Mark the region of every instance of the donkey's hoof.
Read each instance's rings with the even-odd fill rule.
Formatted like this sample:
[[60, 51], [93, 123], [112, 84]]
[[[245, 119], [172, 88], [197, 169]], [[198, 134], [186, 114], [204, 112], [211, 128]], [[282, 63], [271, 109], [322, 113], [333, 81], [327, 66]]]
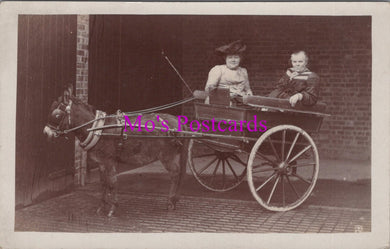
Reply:
[[107, 217], [113, 217], [114, 214], [116, 209], [115, 205], [112, 205], [107, 215]]
[[104, 207], [102, 206], [101, 206], [96, 210], [96, 214], [100, 216], [101, 215], [103, 215], [104, 211]]
[[169, 201], [168, 204], [167, 209], [170, 211], [172, 211], [176, 209], [176, 203], [171, 201]]

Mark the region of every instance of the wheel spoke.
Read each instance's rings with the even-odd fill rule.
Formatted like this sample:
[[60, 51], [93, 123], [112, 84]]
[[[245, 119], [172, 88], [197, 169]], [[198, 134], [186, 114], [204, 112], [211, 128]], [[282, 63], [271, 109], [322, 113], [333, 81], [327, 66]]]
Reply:
[[[254, 168], [258, 166], [254, 166], [253, 169], [252, 173], [253, 172], [254, 173], [258, 173], [271, 171], [275, 171], [275, 169], [274, 168], [260, 169], [259, 169], [255, 171], [255, 169]], [[261, 167], [260, 165], [259, 167]]]
[[212, 177], [210, 183], [211, 186], [212, 184], [213, 183], [216, 176], [216, 172], [218, 168], [221, 161], [219, 158], [218, 161], [213, 172]]
[[248, 165], [248, 183], [252, 194], [258, 203], [267, 210], [274, 211], [286, 211], [291, 210], [299, 206], [309, 197], [317, 179], [318, 171], [318, 153], [316, 145], [310, 135], [299, 127], [293, 125], [288, 124], [284, 125], [277, 125], [268, 130], [265, 136], [260, 136], [254, 144], [251, 150]]
[[274, 192], [279, 181], [280, 177], [277, 177], [274, 184], [271, 192], [267, 201], [267, 204], [269, 204]]
[[299, 196], [295, 188], [292, 184], [288, 176], [286, 175], [287, 180], [290, 186], [293, 190], [297, 197], [298, 199], [299, 197]]
[[269, 181], [273, 179], [276, 175], [274, 172], [263, 184], [256, 189], [256, 193], [257, 192], [266, 185]]
[[216, 157], [203, 168], [201, 170], [198, 174], [200, 175], [208, 168], [219, 158]]
[[243, 166], [245, 167], [248, 165], [240, 159], [237, 155], [233, 154], [228, 157], [239, 163]]
[[306, 183], [310, 185], [312, 183], [308, 181], [302, 177], [297, 174], [295, 174], [293, 173], [292, 175], [298, 178]]
[[223, 176], [222, 183], [222, 188], [225, 188], [225, 160], [222, 160], [222, 170], [223, 173], [222, 176], [223, 174], [222, 178]]
[[217, 168], [218, 170], [221, 161], [222, 160], [218, 159], [218, 162], [214, 170], [212, 175], [215, 176], [216, 176]]
[[264, 155], [260, 152], [259, 153], [257, 150], [256, 155], [258, 155], [262, 158], [267, 161], [272, 165], [275, 165], [275, 162], [270, 159]]
[[282, 156], [281, 154], [281, 159], [283, 162], [284, 158], [284, 155], [285, 143], [286, 129], [284, 129], [283, 132], [281, 150]]
[[315, 163], [307, 163], [303, 164], [297, 164], [293, 166], [295, 167], [302, 167], [313, 166], [317, 164]]
[[279, 156], [278, 153], [277, 153], [271, 138], [270, 137], [270, 136], [267, 138], [270, 144], [274, 154], [278, 161], [282, 161], [281, 160]]
[[288, 153], [285, 160], [287, 161], [288, 160], [291, 153], [300, 134], [301, 133], [297, 133], [292, 144], [291, 145]]
[[239, 182], [239, 179], [237, 175], [233, 169], [233, 168], [227, 158], [226, 160], [227, 164], [234, 176], [237, 182], [238, 180]]
[[236, 188], [245, 178], [247, 171], [247, 164], [246, 162], [249, 152], [242, 150], [235, 150], [233, 151], [225, 150], [224, 146], [219, 149], [207, 140], [200, 140], [192, 139], [189, 147], [187, 153], [189, 157], [189, 166], [196, 180], [204, 187], [213, 191], [224, 192]]
[[254, 169], [267, 166], [274, 167], [274, 166], [266, 162], [262, 162], [262, 163], [252, 166], [253, 170]]
[[311, 145], [306, 146], [302, 151], [301, 151], [290, 160], [288, 162], [289, 165], [292, 161], [294, 161], [309, 149], [313, 146]]
[[281, 175], [282, 189], [282, 194], [283, 202], [283, 206], [285, 206], [285, 190], [284, 181], [284, 177], [285, 176]]

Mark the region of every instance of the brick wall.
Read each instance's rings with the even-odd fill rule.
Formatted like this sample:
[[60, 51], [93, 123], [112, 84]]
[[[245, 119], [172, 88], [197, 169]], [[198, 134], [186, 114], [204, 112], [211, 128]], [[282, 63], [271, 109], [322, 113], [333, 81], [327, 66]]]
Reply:
[[86, 102], [88, 101], [88, 58], [89, 28], [89, 15], [78, 15], [77, 20], [77, 56], [76, 60], [77, 64], [76, 73], [76, 95]]
[[[315, 136], [322, 158], [351, 159], [365, 160], [370, 158], [371, 152], [371, 32], [371, 17], [344, 17], [318, 16], [314, 17], [284, 16], [183, 16], [182, 28], [183, 32], [182, 39], [182, 74], [186, 81], [190, 84], [192, 89], [203, 89], [209, 69], [217, 64], [224, 64], [223, 60], [214, 54], [214, 49], [218, 46], [242, 38], [247, 45], [247, 51], [242, 65], [248, 69], [252, 89], [256, 95], [267, 95], [273, 88], [275, 83], [289, 66], [288, 62], [292, 51], [304, 49], [310, 56], [309, 68], [321, 77], [321, 101], [328, 103], [328, 111], [332, 116], [325, 119], [320, 134]], [[87, 102], [88, 96], [88, 16], [79, 15], [78, 19], [77, 72], [76, 93]], [[192, 106], [187, 104], [182, 111], [187, 114], [192, 112]]]
[[[83, 100], [84, 102], [88, 102], [88, 58], [89, 28], [89, 15], [77, 15], [77, 35], [76, 68], [76, 96]], [[86, 167], [87, 153], [80, 148], [79, 143], [80, 141], [76, 137], [75, 146], [75, 184], [79, 184], [84, 185], [85, 181]]]
[[[224, 63], [222, 59], [215, 56], [214, 49], [219, 46], [238, 39], [243, 39], [247, 45], [247, 51], [242, 65], [248, 69], [252, 89], [256, 95], [265, 95], [271, 91], [275, 83], [289, 66], [288, 61], [292, 51], [303, 49], [310, 55], [309, 68], [321, 76], [321, 100], [329, 105], [327, 110], [332, 116], [325, 119], [319, 136], [315, 136], [322, 158], [340, 158], [363, 160], [369, 159], [371, 154], [370, 146], [371, 140], [371, 17], [300, 17], [286, 16], [282, 17], [272, 16], [184, 16], [183, 21], [183, 76], [193, 89], [203, 89], [207, 78], [208, 71], [215, 65]], [[186, 113], [192, 112], [191, 108], [188, 104], [182, 112]]]

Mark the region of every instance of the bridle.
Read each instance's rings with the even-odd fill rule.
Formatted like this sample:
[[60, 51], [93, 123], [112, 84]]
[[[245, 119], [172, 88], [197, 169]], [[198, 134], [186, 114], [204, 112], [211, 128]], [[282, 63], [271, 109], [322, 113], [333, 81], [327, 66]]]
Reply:
[[[71, 114], [72, 100], [69, 99], [67, 106], [65, 103], [61, 102], [58, 105], [52, 112], [51, 115], [52, 116], [46, 125], [55, 132], [57, 136], [65, 135], [66, 134], [70, 132], [70, 130], [61, 130], [60, 126], [63, 124], [66, 118], [68, 119], [68, 128], [70, 127], [71, 123]], [[52, 119], [54, 114], [56, 119], [61, 116], [62, 116], [61, 120], [58, 122], [54, 122]]]
[[[89, 121], [81, 125], [68, 129], [71, 125], [71, 115], [72, 101], [73, 100], [69, 99], [67, 104], [62, 102], [59, 103], [55, 109], [54, 108], [50, 115], [49, 121], [46, 126], [50, 129], [55, 133], [55, 137], [58, 137], [64, 135], [67, 139], [66, 134], [79, 129], [88, 125], [92, 124], [92, 128], [103, 127], [105, 122], [106, 113], [101, 111], [97, 110], [95, 119]], [[87, 151], [96, 145], [100, 138], [102, 130], [95, 131], [90, 131], [84, 141], [80, 141], [79, 145], [86, 151]], [[61, 126], [65, 123], [68, 118], [68, 125], [65, 129], [61, 129]]]

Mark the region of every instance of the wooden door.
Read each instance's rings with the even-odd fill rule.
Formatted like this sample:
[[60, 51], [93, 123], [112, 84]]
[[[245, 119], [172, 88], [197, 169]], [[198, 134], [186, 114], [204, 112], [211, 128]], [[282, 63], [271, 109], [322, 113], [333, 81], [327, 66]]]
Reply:
[[18, 44], [17, 101], [16, 134], [16, 207], [28, 205], [37, 200], [49, 197], [67, 189], [73, 182], [74, 150], [74, 138], [60, 139], [51, 144], [47, 142], [43, 134], [43, 128], [46, 123], [50, 105], [62, 92], [63, 86], [70, 83], [74, 84], [76, 75], [76, 52], [77, 16], [73, 15], [20, 15], [18, 21]]

